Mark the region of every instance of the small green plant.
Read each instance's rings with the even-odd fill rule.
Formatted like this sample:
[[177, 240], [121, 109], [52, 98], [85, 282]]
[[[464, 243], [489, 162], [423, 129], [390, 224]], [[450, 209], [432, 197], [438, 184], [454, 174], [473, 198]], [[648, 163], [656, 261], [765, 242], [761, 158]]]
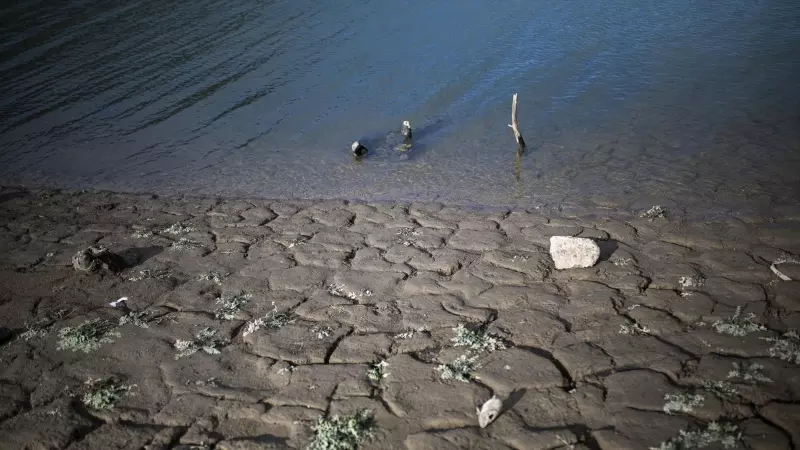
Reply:
[[364, 297], [369, 297], [373, 295], [373, 292], [369, 289], [361, 289], [357, 292], [353, 292], [347, 291], [344, 284], [330, 284], [327, 288], [328, 293], [333, 296], [345, 298], [356, 301]]
[[[199, 386], [218, 387], [217, 379], [215, 377], [211, 377], [204, 381], [202, 380], [198, 380], [194, 381], [194, 386]], [[187, 380], [186, 384], [188, 385], [191, 382]]]
[[304, 236], [298, 236], [296, 237], [290, 241], [286, 247], [288, 249], [305, 244], [309, 239], [308, 237]]
[[126, 324], [130, 323], [140, 328], [149, 328], [147, 317], [149, 313], [145, 311], [132, 311], [127, 314], [119, 318], [119, 325], [120, 327]]
[[370, 365], [370, 367], [367, 372], [367, 376], [373, 384], [379, 384], [380, 380], [388, 376], [390, 374], [386, 370], [389, 364], [384, 360]]
[[345, 291], [345, 286], [342, 284], [330, 284], [327, 288], [327, 290], [328, 294], [333, 296], [340, 297], [347, 297], [347, 293]]
[[736, 308], [736, 311], [734, 315], [730, 317], [724, 318], [713, 323], [712, 326], [718, 333], [741, 337], [753, 332], [762, 331], [766, 329], [763, 325], [753, 322], [756, 317], [752, 312], [742, 317], [741, 306]]
[[472, 373], [480, 367], [477, 363], [478, 355], [464, 354], [455, 359], [451, 364], [442, 364], [436, 367], [436, 369], [440, 374], [440, 378], [443, 380], [448, 380], [452, 379], [464, 382], [468, 382], [472, 377]]
[[649, 335], [651, 331], [648, 327], [642, 325], [635, 321], [633, 323], [620, 325], [619, 334], [634, 335]]
[[44, 316], [31, 323], [26, 323], [25, 327], [26, 331], [21, 334], [20, 337], [27, 341], [34, 339], [44, 338], [49, 332], [53, 324], [59, 320], [63, 319], [67, 314], [67, 310], [63, 309], [55, 312], [45, 314]]
[[329, 419], [319, 418], [315, 426], [313, 425], [314, 437], [307, 450], [354, 450], [358, 448], [360, 444], [374, 435], [375, 431], [375, 425], [372, 411], [368, 410], [361, 410], [353, 414], [342, 417], [336, 416]]
[[185, 225], [182, 223], [176, 223], [165, 229], [161, 231], [166, 234], [179, 235], [185, 234], [196, 231], [195, 227]]
[[720, 424], [716, 422], [710, 422], [706, 428], [687, 431], [685, 430], [680, 430], [678, 435], [665, 442], [662, 442], [659, 447], [651, 447], [651, 450], [684, 450], [709, 447], [707, 446], [717, 443], [721, 444], [725, 448], [734, 448], [741, 438], [741, 432], [737, 426], [733, 424]]
[[800, 337], [796, 331], [788, 331], [779, 338], [763, 338], [774, 345], [769, 350], [770, 355], [773, 357], [796, 364], [800, 364]]
[[647, 219], [651, 221], [657, 218], [665, 218], [666, 211], [659, 205], [655, 205], [646, 211], [640, 213], [637, 217]]
[[133, 238], [140, 239], [144, 239], [149, 238], [153, 236], [153, 233], [149, 231], [145, 230], [136, 230], [132, 235]]
[[705, 278], [701, 276], [697, 275], [693, 275], [691, 276], [683, 276], [679, 278], [678, 282], [682, 289], [684, 290], [688, 288], [695, 288], [702, 287], [705, 283]]
[[75, 327], [66, 327], [61, 329], [58, 334], [59, 338], [57, 345], [57, 350], [70, 350], [74, 352], [80, 351], [87, 353], [97, 349], [104, 343], [114, 343], [112, 337], [120, 337], [121, 335], [115, 329], [115, 324], [108, 320], [95, 318], [88, 320], [81, 324]]
[[202, 247], [202, 244], [199, 243], [186, 238], [182, 238], [178, 241], [173, 243], [170, 247], [170, 249], [177, 250], [183, 250]]
[[739, 390], [731, 383], [727, 381], [717, 381], [713, 382], [709, 381], [705, 381], [703, 384], [704, 389], [722, 399], [729, 400], [733, 400], [739, 396]]
[[473, 351], [485, 351], [490, 353], [496, 350], [501, 350], [506, 348], [505, 344], [498, 338], [482, 330], [477, 331], [473, 331], [467, 328], [463, 324], [459, 324], [453, 329], [457, 335], [451, 339], [455, 347], [467, 347]]
[[698, 394], [679, 393], [677, 394], [666, 394], [664, 398], [666, 402], [663, 408], [664, 412], [668, 414], [681, 413], [691, 413], [695, 407], [702, 406], [705, 399], [704, 395]]
[[167, 269], [151, 270], [146, 269], [139, 271], [139, 275], [135, 275], [128, 278], [129, 281], [139, 281], [150, 278], [155, 279], [164, 279], [169, 276], [169, 272]]
[[616, 266], [620, 267], [624, 267], [633, 264], [633, 259], [629, 258], [613, 257], [615, 258], [611, 258], [612, 263]]
[[95, 380], [89, 379], [86, 383], [90, 390], [83, 396], [82, 401], [87, 407], [96, 410], [113, 409], [123, 396], [135, 395], [132, 391], [137, 385], [125, 385], [116, 383], [114, 379], [100, 380]]
[[279, 329], [288, 324], [294, 323], [297, 319], [291, 318], [290, 314], [284, 313], [278, 313], [277, 309], [273, 301], [273, 309], [264, 315], [263, 317], [257, 318], [247, 323], [243, 332], [243, 336], [246, 336], [255, 332], [263, 328], [272, 329]]
[[193, 354], [200, 350], [208, 354], [220, 354], [218, 348], [227, 345], [227, 341], [214, 338], [218, 331], [209, 327], [205, 327], [197, 332], [194, 340], [189, 341], [181, 340], [176, 340], [174, 344], [175, 349], [179, 351], [175, 356], [176, 360]]
[[223, 306], [215, 311], [215, 318], [219, 320], [232, 320], [240, 312], [242, 308], [249, 300], [253, 296], [244, 293], [228, 298], [219, 298], [215, 301]]
[[394, 338], [399, 339], [409, 339], [413, 337], [416, 332], [416, 330], [412, 329], [408, 328], [410, 329], [407, 329], [401, 333], [394, 335]]
[[397, 232], [395, 233], [398, 237], [395, 239], [395, 243], [400, 244], [407, 247], [414, 246], [414, 241], [409, 238], [413, 237], [418, 236], [422, 233], [411, 228], [406, 227], [402, 228], [399, 228]]
[[746, 384], [770, 383], [773, 381], [762, 373], [765, 366], [755, 363], [747, 365], [745, 364], [733, 363], [734, 368], [727, 374], [727, 379], [734, 379]]
[[222, 279], [228, 275], [226, 274], [221, 274], [217, 272], [212, 271], [205, 274], [200, 275], [197, 280], [204, 281], [211, 281], [217, 285], [221, 285]]
[[317, 339], [321, 340], [327, 338], [333, 333], [333, 329], [331, 327], [323, 325], [315, 325], [309, 330], [316, 335]]

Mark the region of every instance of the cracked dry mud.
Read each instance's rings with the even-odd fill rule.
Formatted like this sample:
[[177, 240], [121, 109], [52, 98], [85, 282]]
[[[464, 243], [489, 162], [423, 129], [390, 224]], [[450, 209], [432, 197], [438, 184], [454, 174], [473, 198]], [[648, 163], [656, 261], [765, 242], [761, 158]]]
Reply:
[[[7, 188], [0, 190], [0, 444], [3, 449], [215, 448], [219, 449], [304, 448], [311, 441], [317, 417], [374, 410], [377, 432], [362, 448], [391, 449], [647, 449], [677, 436], [680, 430], [702, 430], [712, 422], [736, 425], [736, 447], [758, 450], [800, 448], [800, 366], [770, 350], [786, 331], [800, 328], [800, 282], [779, 280], [768, 267], [783, 254], [800, 254], [798, 221], [729, 220], [721, 223], [691, 223], [679, 220], [593, 215], [553, 210], [484, 212], [426, 204], [383, 205], [335, 201], [228, 200], [97, 193], [32, 192]], [[131, 320], [116, 329], [119, 335], [90, 353], [58, 350], [59, 330], [96, 318], [116, 321], [131, 311], [144, 312], [145, 329]], [[437, 369], [469, 351], [451, 341], [459, 324], [497, 336], [507, 348], [480, 353], [470, 381], [442, 380]], [[596, 238], [604, 252], [593, 268], [555, 271], [546, 247], [552, 234]], [[73, 253], [98, 243], [123, 256], [130, 266], [120, 274], [78, 273], [70, 267]], [[88, 381], [110, 377], [135, 387], [112, 408], [93, 410], [80, 401]], [[201, 350], [176, 359], [175, 341], [190, 341], [204, 328], [216, 329], [218, 355]], [[505, 400], [506, 411], [485, 430], [478, 427], [476, 408], [495, 394]], [[765, 327], [739, 336], [718, 333], [715, 325], [736, 315]], [[780, 271], [797, 279], [799, 265], [783, 264]], [[29, 325], [46, 318], [39, 333], [25, 334]], [[234, 307], [217, 319], [226, 298]], [[248, 293], [244, 304], [228, 300]], [[117, 308], [108, 303], [127, 296]], [[681, 393], [693, 401], [680, 405]]]

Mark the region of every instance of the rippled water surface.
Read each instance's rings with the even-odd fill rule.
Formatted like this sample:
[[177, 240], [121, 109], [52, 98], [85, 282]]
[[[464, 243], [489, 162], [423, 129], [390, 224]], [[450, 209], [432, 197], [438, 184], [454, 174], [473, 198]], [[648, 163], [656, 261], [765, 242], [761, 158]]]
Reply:
[[[585, 200], [608, 205], [666, 199], [687, 208], [770, 210], [781, 205], [796, 205], [800, 182], [800, 4], [795, 0], [623, 1], [465, 0], [455, 3], [424, 0], [327, 2], [303, 0], [127, 0], [18, 0], [0, 5], [0, 181], [168, 193], [181, 192], [228, 195], [417, 199], [461, 203], [516, 205]], [[416, 142], [407, 159], [396, 155], [386, 139], [387, 131], [398, 130], [403, 119], [412, 121]], [[511, 95], [520, 93], [520, 126], [529, 148], [519, 159], [509, 124]], [[357, 138], [373, 149], [366, 159], [354, 163], [347, 147]]]

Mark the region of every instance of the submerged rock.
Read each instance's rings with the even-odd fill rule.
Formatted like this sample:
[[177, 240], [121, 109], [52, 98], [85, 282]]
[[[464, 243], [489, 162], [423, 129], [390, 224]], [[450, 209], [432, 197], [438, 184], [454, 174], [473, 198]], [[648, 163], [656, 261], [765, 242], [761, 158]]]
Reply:
[[583, 238], [563, 236], [552, 236], [550, 239], [550, 254], [554, 262], [555, 268], [560, 270], [574, 268], [584, 268], [593, 266], [598, 261], [600, 254], [600, 247], [592, 240], [587, 238]]

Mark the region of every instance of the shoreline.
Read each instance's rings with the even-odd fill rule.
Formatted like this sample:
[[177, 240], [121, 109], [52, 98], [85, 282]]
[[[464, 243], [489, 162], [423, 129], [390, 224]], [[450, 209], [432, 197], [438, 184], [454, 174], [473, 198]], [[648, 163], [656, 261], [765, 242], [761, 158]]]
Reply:
[[[799, 281], [782, 281], [769, 267], [778, 260], [781, 273], [800, 280], [800, 219], [696, 221], [668, 210], [665, 218], [638, 218], [639, 210], [604, 214], [587, 209], [547, 207], [536, 210], [480, 210], [429, 203], [243, 199], [79, 191], [0, 189], [0, 440], [11, 448], [174, 448], [176, 444], [228, 450], [251, 448], [305, 448], [315, 437], [317, 419], [372, 411], [375, 433], [359, 448], [427, 450], [475, 445], [490, 448], [555, 448], [562, 446], [589, 449], [651, 448], [680, 439], [681, 433], [711, 433], [715, 422], [725, 424], [719, 436], [752, 448], [790, 448], [800, 440], [795, 418], [800, 416], [800, 347], [794, 350], [791, 330], [800, 329]], [[556, 270], [548, 250], [551, 235], [590, 238], [600, 246], [600, 259], [593, 267]], [[121, 273], [75, 271], [72, 256], [91, 245], [101, 245], [125, 259]], [[480, 428], [475, 410], [495, 394], [504, 401], [502, 414], [486, 428]], [[97, 341], [67, 338], [91, 320], [103, 325]], [[104, 404], [98, 390], [114, 388], [118, 395]]]
[[524, 211], [549, 216], [572, 218], [589, 218], [610, 217], [623, 221], [633, 219], [653, 206], [661, 206], [671, 220], [715, 223], [734, 220], [753, 225], [784, 222], [793, 226], [795, 222], [800, 222], [800, 203], [782, 203], [763, 208], [748, 205], [747, 209], [742, 210], [729, 206], [719, 205], [695, 204], [688, 207], [669, 197], [654, 195], [643, 195], [637, 198], [629, 198], [623, 202], [610, 199], [592, 200], [583, 197], [580, 202], [567, 197], [561, 198], [543, 196], [524, 201], [495, 203], [489, 204], [441, 199], [437, 196], [433, 200], [396, 197], [392, 194], [374, 195], [368, 198], [361, 196], [273, 196], [249, 195], [216, 195], [204, 193], [166, 193], [155, 190], [126, 190], [58, 187], [46, 184], [32, 183], [0, 184], [0, 190], [45, 191], [72, 193], [86, 192], [95, 194], [139, 196], [152, 196], [165, 199], [192, 199], [200, 201], [207, 199], [217, 199], [223, 201], [239, 200], [265, 202], [282, 200], [304, 202], [343, 201], [355, 204], [403, 205], [420, 204], [434, 204], [488, 213], [497, 212]]

